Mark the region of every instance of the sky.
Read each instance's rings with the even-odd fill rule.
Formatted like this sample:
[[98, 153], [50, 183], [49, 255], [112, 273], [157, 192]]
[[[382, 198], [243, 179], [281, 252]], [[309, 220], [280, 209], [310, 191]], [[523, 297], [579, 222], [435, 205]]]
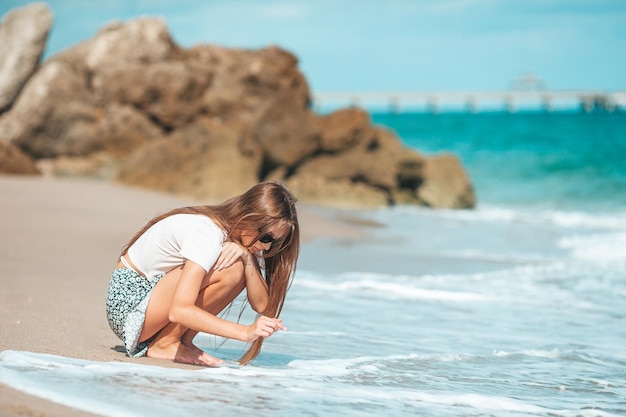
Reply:
[[[349, 91], [432, 91], [506, 90], [526, 74], [532, 74], [551, 90], [589, 89], [607, 91], [626, 91], [626, 0], [234, 0], [51, 0], [46, 2], [54, 13], [54, 25], [49, 38], [46, 57], [91, 37], [106, 23], [144, 16], [160, 17], [164, 19], [174, 40], [184, 48], [203, 43], [251, 50], [276, 44], [293, 53], [314, 92]], [[22, 0], [0, 0], [0, 14], [31, 2]]]

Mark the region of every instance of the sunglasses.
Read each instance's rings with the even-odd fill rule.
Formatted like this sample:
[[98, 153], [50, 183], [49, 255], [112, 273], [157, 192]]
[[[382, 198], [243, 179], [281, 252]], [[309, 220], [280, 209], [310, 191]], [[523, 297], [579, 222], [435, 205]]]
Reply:
[[266, 233], [267, 234], [263, 234], [258, 240], [260, 242], [265, 244], [272, 243], [276, 240], [276, 238], [270, 234]]

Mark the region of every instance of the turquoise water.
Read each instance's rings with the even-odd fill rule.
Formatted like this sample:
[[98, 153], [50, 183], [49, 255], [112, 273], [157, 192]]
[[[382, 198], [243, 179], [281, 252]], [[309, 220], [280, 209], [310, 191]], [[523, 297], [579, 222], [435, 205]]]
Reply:
[[618, 210], [626, 207], [626, 113], [583, 113], [573, 112], [551, 113], [534, 112], [511, 114], [502, 112], [477, 114], [458, 113], [440, 114], [374, 114], [373, 122], [393, 128], [406, 144], [427, 154], [448, 151], [460, 156], [476, 187], [479, 200], [486, 203], [580, 210]]
[[[350, 213], [383, 225], [371, 228], [369, 239], [318, 240], [305, 245], [296, 277], [282, 315], [289, 330], [269, 339], [257, 361], [241, 369], [232, 363], [218, 369], [180, 370], [125, 363], [99, 363], [31, 353], [7, 351], [0, 353], [0, 381], [24, 391], [107, 416], [411, 416], [626, 416], [626, 228], [624, 115], [612, 114], [522, 114], [378, 115], [373, 119], [394, 128], [407, 144], [429, 154], [445, 150], [459, 154], [475, 184], [480, 203], [475, 210], [441, 211], [404, 207]], [[238, 358], [245, 346], [201, 334], [196, 341], [206, 350], [229, 361]], [[248, 311], [243, 322], [253, 320]]]

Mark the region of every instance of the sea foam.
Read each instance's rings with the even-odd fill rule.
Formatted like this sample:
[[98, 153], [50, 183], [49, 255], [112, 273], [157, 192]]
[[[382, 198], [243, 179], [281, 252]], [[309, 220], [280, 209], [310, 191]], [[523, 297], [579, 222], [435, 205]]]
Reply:
[[390, 298], [397, 299], [419, 299], [445, 301], [478, 301], [491, 299], [491, 297], [484, 295], [475, 293], [456, 291], [449, 291], [421, 288], [414, 285], [410, 285], [377, 281], [366, 279], [355, 281], [332, 282], [304, 279], [298, 279], [296, 285], [326, 292], [339, 292], [358, 293], [369, 296]]
[[473, 210], [453, 210], [441, 209], [436, 211], [407, 206], [402, 206], [384, 211], [372, 212], [374, 217], [386, 221], [397, 216], [417, 216], [456, 220], [468, 222], [479, 222], [488, 223], [492, 222], [505, 223], [519, 223], [533, 225], [551, 224], [565, 228], [577, 228], [611, 230], [626, 230], [626, 212], [595, 212], [595, 213], [576, 211], [548, 210], [535, 210], [528, 208], [515, 208], [485, 204], [480, 204]]
[[617, 232], [613, 233], [606, 233], [586, 235], [576, 235], [562, 238], [558, 243], [560, 247], [570, 250], [573, 257], [590, 262], [604, 264], [613, 264], [626, 268], [626, 232]]

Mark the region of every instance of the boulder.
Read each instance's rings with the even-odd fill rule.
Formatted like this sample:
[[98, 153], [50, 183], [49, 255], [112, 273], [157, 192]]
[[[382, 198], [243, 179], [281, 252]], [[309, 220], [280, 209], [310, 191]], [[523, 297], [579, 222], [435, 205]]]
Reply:
[[150, 117], [133, 106], [121, 104], [114, 102], [104, 108], [102, 117], [98, 121], [96, 134], [91, 139], [90, 143], [86, 143], [86, 147], [92, 149], [92, 152], [106, 151], [115, 157], [121, 159], [136, 149], [150, 142], [164, 137], [165, 133], [161, 127], [152, 121]]
[[53, 18], [49, 7], [44, 3], [32, 3], [24, 7], [13, 9], [5, 15], [0, 23], [0, 73], [0, 114], [9, 108], [31, 75], [35, 72], [45, 48], [47, 37], [51, 27]]
[[[423, 171], [424, 157], [414, 151], [404, 148], [398, 139], [389, 131], [364, 122], [362, 111], [350, 111], [361, 121], [357, 124], [345, 120], [340, 124], [328, 121], [345, 118], [349, 113], [340, 110], [337, 115], [325, 116], [323, 121], [319, 124], [322, 128], [322, 143], [327, 143], [323, 148], [326, 152], [308, 160], [299, 166], [293, 174], [296, 179], [301, 176], [307, 178], [314, 174], [321, 175], [331, 180], [345, 182], [355, 185], [362, 184], [384, 196], [385, 205], [398, 203], [401, 196], [402, 203], [419, 203], [417, 192], [423, 181]], [[346, 193], [345, 199], [351, 195]]]
[[280, 165], [291, 166], [317, 151], [319, 141], [318, 134], [313, 115], [310, 111], [310, 93], [305, 79], [297, 66], [297, 58], [288, 52], [274, 46], [255, 51], [226, 49], [212, 46], [197, 46], [185, 54], [197, 64], [211, 70], [212, 82], [204, 93], [201, 112], [226, 123], [233, 121], [245, 126], [247, 133], [244, 137], [244, 149], [253, 148], [260, 144], [264, 150], [268, 170]]
[[14, 174], [37, 175], [41, 173], [36, 166], [35, 161], [29, 156], [21, 151], [20, 149], [13, 145], [8, 143], [0, 142], [0, 174]]
[[318, 151], [319, 147], [319, 132], [314, 121], [315, 116], [310, 112], [298, 107], [293, 98], [285, 92], [277, 94], [257, 120], [251, 127], [253, 134], [253, 141], [260, 144], [262, 148], [270, 166], [283, 166], [292, 167]]
[[418, 189], [417, 194], [420, 200], [427, 206], [437, 208], [459, 209], [463, 208], [474, 207], [476, 203], [475, 196], [472, 185], [461, 164], [457, 157], [447, 154], [442, 154], [426, 159], [424, 164], [423, 183]]
[[[172, 104], [153, 94], [154, 81], [146, 86], [146, 68], [152, 63], [158, 65], [148, 72], [150, 76], [157, 75], [156, 83], [163, 82], [170, 89], [194, 89], [195, 85], [181, 87], [175, 82], [179, 75], [188, 71], [181, 70], [164, 77], [160, 75], [170, 69], [157, 66], [165, 60], [177, 56], [179, 50], [172, 41], [161, 19], [137, 19], [124, 24], [112, 24], [101, 30], [95, 38], [64, 51], [46, 62], [27, 82], [10, 111], [0, 116], [0, 141], [13, 143], [35, 158], [52, 158], [60, 156], [86, 156], [93, 152], [112, 149], [116, 152], [130, 152], [140, 143], [162, 136], [165, 127], [157, 125], [159, 114], [165, 114], [166, 121], [162, 125], [178, 118], [188, 121], [194, 117], [187, 114], [180, 116], [175, 112], [185, 108], [186, 95]], [[138, 90], [145, 90], [143, 103], [156, 102], [149, 112], [132, 100], [124, 100], [125, 96], [119, 97], [120, 89], [130, 92]], [[119, 122], [131, 118], [130, 122], [122, 127]], [[120, 74], [129, 74], [120, 81]], [[174, 111], [159, 110], [165, 107]], [[137, 69], [140, 62], [143, 66]]]
[[308, 110], [310, 102], [310, 94], [307, 82], [297, 66], [298, 62], [296, 57], [283, 49], [273, 46], [258, 50], [245, 50], [229, 49], [208, 45], [199, 45], [187, 51], [184, 55], [213, 73], [211, 87], [204, 92], [202, 112], [225, 121], [235, 119], [244, 124], [249, 125], [261, 119], [263, 114], [276, 105], [275, 102], [281, 101], [286, 93], [290, 98], [288, 105], [304, 111]]
[[95, 125], [103, 115], [103, 111], [95, 106], [83, 79], [68, 66], [58, 62], [53, 62], [43, 66], [27, 83], [11, 110], [0, 117], [0, 140], [11, 142], [36, 158], [86, 154], [92, 150], [86, 145], [96, 133]]
[[[321, 154], [305, 162], [295, 170], [293, 176], [306, 175], [315, 173], [334, 180], [348, 180], [354, 183], [364, 183], [388, 192], [399, 187], [412, 186], [408, 178], [410, 174], [407, 169], [408, 161], [413, 161], [417, 168], [412, 174], [418, 177], [422, 176], [419, 170], [423, 158], [417, 153], [403, 147], [398, 139], [388, 130], [369, 125], [360, 132], [360, 142], [355, 141], [353, 146], [345, 149], [341, 152]], [[346, 135], [344, 140], [347, 144], [350, 135]]]
[[209, 119], [203, 117], [192, 124], [178, 130], [169, 137], [154, 141], [130, 154], [121, 165], [116, 179], [125, 183], [188, 196], [199, 199], [222, 200], [243, 192], [258, 181], [258, 173], [261, 163], [261, 154], [242, 155], [239, 146], [242, 136], [241, 129], [232, 126], [216, 125]]
[[47, 63], [31, 78], [11, 110], [0, 117], [0, 140], [17, 145], [26, 152], [36, 158], [50, 158], [62, 156], [86, 156], [91, 153], [105, 150], [117, 155], [126, 154], [149, 141], [163, 136], [163, 130], [152, 121], [149, 116], [128, 105], [112, 102], [104, 106], [99, 106], [86, 84], [84, 78], [71, 67], [60, 61], [52, 61]]
[[211, 82], [211, 74], [204, 68], [191, 62], [179, 61], [162, 61], [147, 65], [141, 63], [119, 64], [105, 67], [97, 71], [92, 78], [92, 86], [96, 100], [104, 106], [112, 104], [122, 104], [134, 107], [165, 129], [172, 129], [183, 126], [189, 123], [199, 114], [201, 106], [200, 98]]
[[353, 182], [347, 179], [331, 179], [323, 175], [312, 173], [309, 173], [289, 178], [285, 183], [292, 193], [298, 197], [299, 201], [304, 203], [336, 208], [345, 209], [353, 209], [374, 208], [386, 206], [390, 204], [387, 193], [385, 191], [365, 183]]
[[87, 42], [87, 48], [81, 48], [85, 54], [84, 63], [90, 72], [96, 73], [112, 65], [139, 63], [150, 64], [174, 58], [180, 50], [173, 41], [163, 19], [143, 17], [131, 20], [127, 22], [116, 22], [108, 24], [99, 31], [93, 39]]
[[336, 111], [327, 115], [316, 118], [316, 124], [321, 133], [321, 150], [325, 153], [337, 153], [349, 149], [366, 140], [372, 129], [370, 117], [368, 113], [361, 109], [353, 107]]
[[36, 164], [43, 174], [48, 176], [69, 177], [84, 177], [111, 180], [117, 172], [118, 162], [114, 156], [106, 151], [93, 153], [87, 156], [80, 156], [76, 157], [68, 156], [61, 156], [57, 158], [39, 160]]

